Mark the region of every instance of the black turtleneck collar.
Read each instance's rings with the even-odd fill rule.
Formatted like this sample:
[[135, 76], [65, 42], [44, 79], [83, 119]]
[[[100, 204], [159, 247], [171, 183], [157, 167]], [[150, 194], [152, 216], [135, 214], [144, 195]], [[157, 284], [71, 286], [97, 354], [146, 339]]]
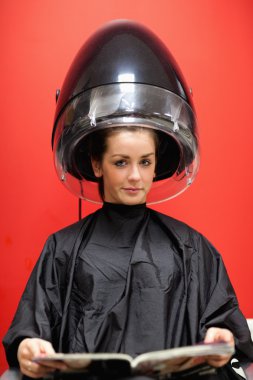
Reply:
[[103, 205], [102, 209], [104, 213], [108, 216], [117, 216], [121, 218], [137, 218], [141, 217], [145, 214], [146, 208], [146, 203], [139, 204], [133, 205], [119, 204], [107, 202], [104, 202]]
[[133, 245], [145, 218], [148, 210], [145, 203], [134, 205], [117, 204], [106, 202], [104, 202], [103, 207], [99, 211], [94, 230], [91, 239], [92, 242], [98, 244], [118, 247], [129, 246], [129, 247]]

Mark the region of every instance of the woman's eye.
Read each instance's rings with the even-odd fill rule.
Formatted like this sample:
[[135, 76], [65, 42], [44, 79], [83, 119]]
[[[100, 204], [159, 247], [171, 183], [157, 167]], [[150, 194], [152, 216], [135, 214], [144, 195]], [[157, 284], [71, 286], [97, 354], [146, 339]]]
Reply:
[[115, 166], [121, 167], [126, 165], [126, 161], [124, 160], [119, 160], [115, 162]]
[[147, 159], [143, 159], [141, 162], [141, 165], [146, 166], [147, 166], [151, 165], [151, 161]]

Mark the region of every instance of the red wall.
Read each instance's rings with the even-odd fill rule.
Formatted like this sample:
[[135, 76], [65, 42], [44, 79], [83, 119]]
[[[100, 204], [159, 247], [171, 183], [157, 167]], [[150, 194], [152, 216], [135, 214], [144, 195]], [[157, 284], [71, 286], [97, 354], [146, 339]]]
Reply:
[[[192, 188], [176, 199], [156, 206], [157, 209], [185, 221], [205, 234], [221, 252], [238, 295], [241, 307], [247, 317], [253, 317], [252, 288], [252, 213], [253, 209], [252, 156], [253, 129], [252, 124], [253, 49], [252, 45], [253, 23], [253, 4], [251, 0], [236, 1], [216, 0], [129, 0], [125, 2], [116, 1], [50, 0], [37, 1], [1, 0], [0, 11], [1, 39], [1, 55], [0, 64], [1, 86], [0, 96], [1, 116], [0, 152], [1, 158], [1, 212], [0, 337], [4, 335], [10, 323], [26, 281], [48, 235], [58, 229], [77, 220], [77, 201], [58, 181], [54, 172], [50, 143], [53, 116], [55, 107], [55, 90], [61, 85], [67, 70], [76, 52], [87, 37], [106, 21], [117, 18], [130, 18], [144, 23], [160, 36], [175, 56], [192, 88], [199, 120], [202, 154], [200, 173]], [[1, 347], [0, 358], [0, 373], [7, 367]], [[84, 204], [84, 214], [94, 210], [94, 206]]]

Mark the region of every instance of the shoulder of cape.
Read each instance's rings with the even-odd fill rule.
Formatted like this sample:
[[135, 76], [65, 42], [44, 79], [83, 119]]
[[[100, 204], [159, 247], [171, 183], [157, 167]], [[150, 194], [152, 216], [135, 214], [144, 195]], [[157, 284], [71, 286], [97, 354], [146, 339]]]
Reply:
[[93, 212], [95, 213], [90, 214], [81, 220], [76, 222], [61, 229], [52, 234], [49, 238], [53, 239], [57, 245], [64, 246], [70, 246], [76, 239], [81, 231], [83, 231], [86, 226], [88, 227], [88, 226], [91, 222], [96, 216], [98, 212], [99, 211]]
[[181, 221], [159, 212], [151, 210], [151, 215], [153, 215], [153, 219], [156, 218], [171, 234], [177, 243], [184, 251], [184, 247], [185, 248], [193, 250], [198, 253], [200, 258], [205, 258], [205, 260], [222, 260], [221, 256], [219, 252], [209, 240], [201, 233], [196, 230], [185, 223]]
[[178, 241], [185, 245], [195, 246], [197, 240], [204, 236], [203, 235], [193, 228], [191, 227], [187, 224], [181, 221], [160, 212], [151, 209], [151, 214], [153, 218], [157, 218], [164, 226], [166, 226]]

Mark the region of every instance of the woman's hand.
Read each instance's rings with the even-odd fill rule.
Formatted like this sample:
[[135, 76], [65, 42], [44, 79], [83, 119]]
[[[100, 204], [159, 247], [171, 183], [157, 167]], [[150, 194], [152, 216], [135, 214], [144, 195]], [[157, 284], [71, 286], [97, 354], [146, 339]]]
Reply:
[[43, 356], [55, 353], [51, 343], [45, 340], [37, 338], [25, 338], [20, 344], [18, 348], [18, 352], [17, 354], [21, 372], [25, 375], [30, 377], [35, 378], [45, 377], [48, 373], [52, 372], [57, 369], [66, 369], [66, 365], [62, 363], [52, 364], [50, 367], [50, 364], [43, 364], [36, 363], [32, 361], [35, 357]]
[[[215, 343], [224, 342], [228, 343], [232, 346], [234, 347], [235, 342], [234, 341], [234, 337], [230, 330], [221, 328], [212, 327], [207, 330], [206, 335], [204, 341], [204, 343]], [[207, 357], [207, 363], [215, 367], [220, 367], [224, 365], [231, 359], [232, 355], [233, 354], [230, 354], [226, 355], [216, 355]]]

